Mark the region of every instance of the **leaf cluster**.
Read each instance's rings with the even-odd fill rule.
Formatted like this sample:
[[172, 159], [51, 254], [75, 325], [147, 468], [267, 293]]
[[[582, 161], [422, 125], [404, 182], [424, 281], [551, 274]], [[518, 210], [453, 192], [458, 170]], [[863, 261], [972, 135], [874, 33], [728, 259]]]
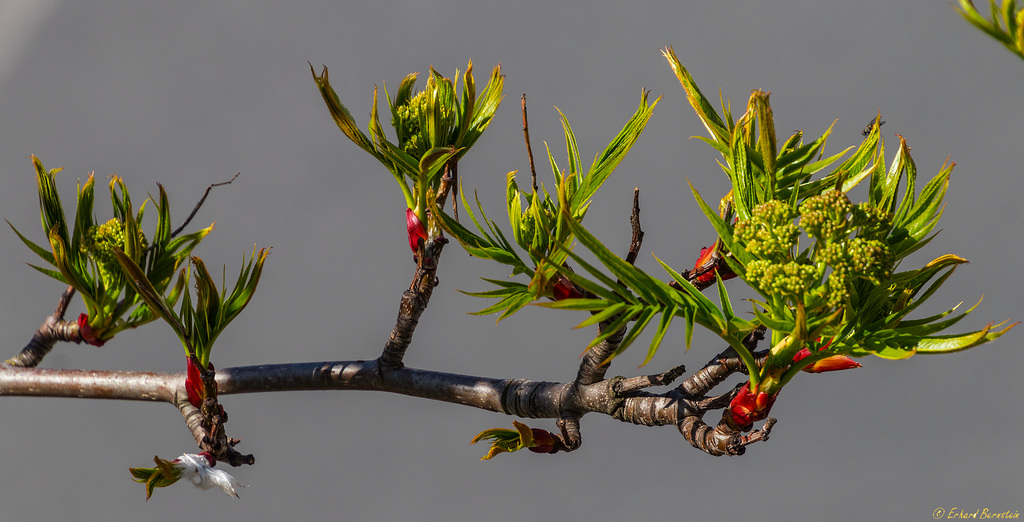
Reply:
[[107, 340], [124, 329], [133, 328], [154, 320], [157, 316], [131, 286], [114, 257], [113, 250], [120, 250], [137, 265], [159, 295], [167, 292], [173, 275], [192, 251], [213, 229], [213, 225], [186, 235], [172, 237], [170, 207], [165, 189], [159, 185], [159, 201], [153, 201], [157, 214], [157, 224], [152, 238], [147, 238], [140, 227], [148, 198], [135, 213], [128, 190], [120, 177], [112, 176], [109, 185], [113, 214], [112, 220], [100, 223], [94, 215], [94, 178], [91, 174], [78, 188], [74, 221], [67, 219], [57, 190], [55, 176], [61, 169], [46, 170], [39, 158], [32, 156], [37, 180], [43, 230], [47, 237], [49, 249], [33, 242], [11, 225], [21, 240], [36, 254], [55, 269], [29, 265], [40, 272], [73, 287], [83, 297], [88, 313], [88, 323], [97, 341]]
[[182, 472], [181, 468], [175, 466], [173, 461], [162, 459], [158, 456], [154, 456], [154, 461], [157, 467], [151, 468], [134, 467], [129, 468], [132, 478], [135, 482], [146, 484], [147, 500], [151, 497], [156, 487], [167, 487], [175, 483], [181, 479]]
[[504, 453], [511, 453], [526, 448], [538, 447], [538, 445], [534, 440], [534, 433], [532, 429], [523, 423], [513, 420], [514, 430], [499, 428], [494, 428], [486, 430], [477, 435], [471, 442], [472, 445], [482, 441], [490, 441], [491, 446], [488, 452], [481, 460], [489, 460], [495, 456]]
[[1003, 0], [1000, 5], [996, 0], [989, 0], [990, 15], [988, 20], [983, 17], [971, 0], [958, 0], [957, 11], [971, 24], [1002, 44], [1015, 55], [1024, 59], [1024, 6], [1018, 7], [1016, 0]]
[[461, 95], [457, 88], [459, 75], [457, 70], [454, 82], [431, 68], [425, 89], [414, 95], [417, 73], [409, 74], [400, 83], [394, 98], [389, 97], [385, 84], [385, 95], [391, 114], [391, 123], [396, 135], [396, 143], [388, 140], [380, 121], [376, 86], [367, 137], [360, 129], [330, 84], [327, 67], [318, 76], [311, 67], [311, 71], [329, 111], [340, 130], [355, 144], [373, 156], [387, 168], [402, 189], [408, 208], [415, 209], [421, 222], [427, 223], [426, 213], [428, 192], [438, 190], [441, 168], [450, 160], [457, 160], [473, 146], [488, 126], [501, 101], [504, 78], [499, 65], [494, 68], [487, 83], [478, 96], [471, 60], [464, 75]]
[[[914, 270], [900, 270], [902, 259], [926, 245], [939, 218], [953, 164], [948, 164], [918, 191], [916, 167], [903, 138], [892, 162], [886, 167], [884, 141], [880, 136], [880, 118], [876, 118], [860, 144], [826, 157], [823, 150], [832, 128], [808, 144], [799, 130], [778, 146], [768, 92], [753, 91], [743, 114], [734, 119], [725, 100], [719, 115], [669, 47], [664, 53], [710, 137], [702, 138], [722, 155], [720, 165], [733, 187], [715, 211], [691, 185], [694, 197], [716, 232], [730, 270], [762, 294], [749, 319], [738, 317], [717, 272], [718, 303], [712, 302], [676, 270], [658, 259], [675, 284], [670, 285], [614, 254], [581, 224], [584, 213], [564, 174], [559, 179], [557, 207], [536, 205], [538, 201], [554, 205], [549, 196], [533, 196], [525, 214], [517, 200], [522, 192], [509, 175], [508, 208], [516, 242], [529, 251], [536, 270], [518, 256], [494, 221], [485, 218], [486, 230], [472, 217], [482, 235], [473, 234], [448, 218], [442, 224], [471, 254], [507, 264], [531, 277], [531, 286], [491, 279], [500, 289], [470, 294], [502, 300], [479, 313], [501, 312], [503, 318], [543, 295], [537, 282], [551, 282], [550, 272], [539, 275], [542, 266], [584, 291], [584, 296], [542, 304], [547, 307], [591, 312], [578, 327], [606, 323], [590, 347], [616, 332], [629, 328], [613, 357], [626, 350], [647, 326], [657, 324], [644, 364], [655, 354], [674, 318], [684, 319], [687, 347], [695, 324], [711, 330], [733, 347], [748, 367], [752, 389], [764, 380], [762, 391], [773, 395], [800, 369], [836, 354], [908, 357], [916, 353], [942, 353], [969, 348], [998, 338], [1012, 326], [992, 325], [966, 334], [940, 335], [972, 310], [952, 317], [954, 309], [923, 319], [907, 319], [965, 260], [948, 254]], [[772, 347], [766, 363], [758, 365], [742, 340], [761, 325], [772, 330]], [[844, 194], [863, 181], [868, 181], [868, 201], [854, 206]], [[574, 238], [604, 266], [593, 266], [571, 249]], [[571, 165], [576, 145], [569, 126], [564, 122]], [[794, 363], [794, 356], [812, 342], [817, 350]], [[547, 231], [547, 242], [537, 237], [537, 228]]]
[[[147, 277], [144, 272], [124, 251], [113, 250], [129, 279], [129, 283], [133, 289], [146, 303], [154, 313], [170, 325], [182, 343], [189, 357], [195, 357], [204, 368], [208, 368], [213, 343], [224, 329], [249, 303], [261, 277], [264, 263], [269, 253], [265, 248], [253, 253], [240, 271], [231, 293], [223, 294], [219, 292], [213, 278], [200, 258], [192, 256], [190, 266], [183, 267], [170, 297], [164, 297]], [[194, 270], [196, 296], [194, 301], [187, 289]], [[182, 301], [177, 314], [172, 309], [179, 295]]]
[[506, 209], [515, 247], [495, 221], [488, 217], [477, 199], [480, 218], [473, 211], [461, 190], [464, 206], [477, 231], [473, 232], [436, 206], [431, 209], [442, 228], [453, 237], [473, 256], [492, 260], [512, 267], [511, 275], [525, 274], [531, 280], [527, 283], [504, 280], [484, 279], [498, 287], [494, 290], [468, 293], [475, 296], [500, 299], [497, 303], [475, 313], [486, 314], [501, 312], [499, 320], [509, 316], [528, 304], [545, 297], [552, 297], [552, 283], [563, 270], [574, 240], [573, 231], [568, 225], [582, 221], [596, 192], [622, 160], [639, 137], [650, 118], [658, 100], [648, 101], [648, 91], [643, 91], [638, 108], [604, 150], [596, 155], [589, 168], [584, 169], [574, 132], [566, 116], [559, 111], [564, 134], [567, 162], [564, 170], [559, 164], [545, 141], [547, 154], [556, 187], [554, 198], [544, 185], [526, 190], [517, 183], [515, 170], [507, 175], [506, 194]]

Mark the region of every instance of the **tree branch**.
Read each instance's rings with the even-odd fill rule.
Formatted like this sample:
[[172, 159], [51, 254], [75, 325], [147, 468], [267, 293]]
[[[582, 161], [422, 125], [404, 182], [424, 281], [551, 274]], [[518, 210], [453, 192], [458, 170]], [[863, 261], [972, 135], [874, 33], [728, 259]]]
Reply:
[[[604, 379], [610, 364], [609, 359], [619, 347], [627, 329], [623, 327], [587, 351], [582, 359], [577, 375], [576, 382], [583, 385], [593, 384]], [[644, 234], [640, 226], [639, 189], [634, 187], [633, 205], [630, 219], [632, 234], [630, 245], [625, 259], [628, 263], [633, 264], [641, 247]], [[603, 333], [618, 317], [614, 317], [599, 323], [599, 330]]]
[[15, 356], [5, 361], [4, 364], [16, 367], [36, 367], [50, 351], [58, 341], [81, 343], [82, 339], [77, 322], [64, 320], [64, 317], [69, 303], [75, 292], [75, 288], [70, 286], [62, 293], [55, 310], [34, 333], [28, 344]]
[[427, 306], [433, 290], [437, 283], [437, 264], [442, 250], [447, 241], [444, 237], [439, 237], [425, 244], [421, 239], [415, 257], [417, 265], [413, 280], [408, 290], [403, 292], [398, 317], [380, 358], [379, 370], [386, 371], [401, 368], [404, 364], [403, 359], [421, 315]]
[[534, 192], [538, 191], [537, 177], [529, 134], [528, 120], [527, 115], [526, 95], [523, 92], [521, 99], [523, 130], [529, 161], [529, 163], [531, 174], [531, 185]]
[[[660, 394], [643, 391], [644, 387], [668, 384], [683, 371], [678, 367], [657, 375], [627, 379], [615, 378], [590, 384], [487, 378], [404, 367], [381, 371], [378, 360], [278, 364], [217, 369], [216, 376], [219, 397], [237, 394], [290, 391], [357, 390], [382, 391], [464, 405], [522, 418], [556, 418], [567, 451], [580, 446], [579, 419], [587, 413], [605, 414], [624, 422], [648, 426], [674, 425], [697, 448], [712, 454], [739, 454], [746, 445], [766, 438], [767, 433], [754, 433], [744, 438], [727, 426], [709, 427], [701, 420], [707, 405], [674, 389]], [[184, 390], [185, 374], [20, 368], [0, 368], [0, 395], [13, 396], [66, 397], [167, 402], [178, 407], [197, 442], [204, 450], [210, 447], [199, 410], [188, 404]], [[251, 456], [237, 454], [235, 463], [247, 463]], [[230, 449], [217, 459], [232, 463], [227, 456], [237, 453]], [[237, 439], [227, 439], [230, 447]]]
[[171, 237], [176, 237], [190, 222], [204, 203], [210, 192], [215, 187], [230, 184], [240, 175], [241, 172], [237, 173], [228, 181], [210, 184], [205, 190], [202, 196], [185, 220], [180, 226], [171, 233]]

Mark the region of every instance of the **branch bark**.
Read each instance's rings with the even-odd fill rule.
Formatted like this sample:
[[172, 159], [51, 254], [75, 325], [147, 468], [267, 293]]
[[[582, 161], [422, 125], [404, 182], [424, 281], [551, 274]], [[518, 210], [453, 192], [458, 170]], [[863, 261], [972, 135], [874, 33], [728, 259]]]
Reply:
[[415, 258], [417, 266], [412, 282], [407, 290], [403, 292], [398, 317], [380, 358], [379, 370], [386, 371], [401, 368], [404, 364], [404, 355], [410, 343], [420, 317], [428, 305], [433, 289], [437, 284], [437, 264], [443, 248], [447, 241], [444, 237], [438, 237], [425, 244], [420, 240]]
[[82, 339], [77, 322], [64, 320], [65, 314], [70, 301], [75, 292], [74, 287], [69, 286], [62, 294], [53, 313], [45, 319], [38, 329], [34, 333], [28, 344], [15, 356], [5, 361], [3, 364], [18, 367], [36, 367], [42, 360], [53, 348], [58, 341], [81, 343]]
[[[568, 450], [579, 446], [579, 418], [588, 413], [604, 414], [628, 423], [649, 426], [675, 425], [695, 447], [712, 454], [738, 454], [733, 451], [715, 452], [735, 446], [742, 450], [743, 438], [737, 433], [730, 435], [718, 428], [709, 428], [700, 421], [708, 406], [694, 397], [687, 397], [678, 388], [662, 393], [652, 393], [642, 389], [648, 386], [666, 385], [682, 373], [681, 367], [661, 374], [628, 379], [616, 378], [585, 384], [479, 377], [405, 367], [382, 371], [378, 360], [299, 363], [251, 366], [217, 369], [218, 397], [237, 394], [291, 391], [356, 390], [382, 391], [464, 405], [523, 418], [557, 418]], [[198, 410], [187, 403], [184, 390], [185, 373], [169, 373], [19, 368], [2, 368], [0, 372], [0, 396], [63, 397], [166, 402], [178, 407], [201, 448], [205, 434], [198, 424]]]
[[[686, 400], [680, 403], [678, 393], [653, 394], [636, 390], [636, 385], [620, 393], [613, 384], [622, 378], [578, 387], [577, 399], [569, 398], [570, 383], [479, 377], [405, 367], [389, 371], [387, 378], [381, 377], [377, 361], [335, 361], [251, 366], [217, 369], [218, 397], [236, 394], [293, 391], [356, 390], [381, 391], [454, 403], [525, 418], [560, 418], [571, 401], [573, 409], [613, 415], [620, 405], [642, 406], [648, 411], [660, 411], [657, 415], [634, 415], [628, 422], [647, 425], [675, 424], [675, 411], [688, 412]], [[184, 392], [185, 373], [176, 373], [6, 368], [0, 370], [0, 395], [125, 400], [163, 402], [180, 405]]]

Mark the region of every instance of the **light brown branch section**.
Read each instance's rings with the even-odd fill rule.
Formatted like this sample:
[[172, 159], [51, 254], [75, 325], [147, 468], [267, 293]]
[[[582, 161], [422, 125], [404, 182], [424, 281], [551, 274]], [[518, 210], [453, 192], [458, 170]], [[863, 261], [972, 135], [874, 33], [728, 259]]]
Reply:
[[[265, 365], [217, 369], [216, 379], [220, 397], [244, 393], [325, 390], [360, 390], [388, 392], [469, 406], [522, 418], [545, 418], [558, 419], [564, 445], [570, 450], [580, 445], [579, 419], [587, 413], [604, 414], [628, 423], [649, 426], [675, 425], [693, 447], [713, 455], [740, 455], [748, 444], [767, 439], [771, 425], [745, 436], [721, 422], [713, 428], [704, 423], [703, 416], [709, 411], [725, 407], [736, 389], [719, 397], [705, 397], [710, 387], [742, 369], [728, 354], [723, 354], [680, 386], [660, 394], [646, 391], [646, 387], [667, 385], [682, 374], [683, 368], [679, 366], [661, 374], [624, 379], [614, 378], [587, 384], [578, 380], [568, 383], [479, 377], [404, 367], [382, 370], [379, 361], [343, 361]], [[0, 368], [0, 396], [40, 396], [169, 402], [179, 408], [196, 440], [204, 447], [196, 409], [184, 400], [185, 374], [20, 368]], [[251, 457], [233, 453], [241, 463], [250, 463]]]
[[0, 396], [31, 396], [100, 399], [173, 402], [175, 390], [180, 386], [183, 390], [185, 375], [147, 372], [129, 372], [86, 370], [72, 370], [21, 368], [0, 368]]
[[[675, 391], [660, 395], [634, 392], [624, 397], [619, 396], [609, 380], [592, 385], [572, 387], [569, 383], [478, 377], [404, 367], [386, 372], [386, 378], [381, 376], [377, 361], [339, 361], [330, 362], [266, 365], [217, 369], [217, 380], [220, 397], [234, 394], [310, 390], [368, 390], [389, 392], [465, 405], [524, 418], [562, 418], [567, 411], [578, 413], [597, 412], [615, 416], [620, 408], [627, 407], [633, 411], [657, 412], [655, 416], [639, 413], [631, 414], [629, 422], [647, 425], [675, 424], [682, 415], [691, 413]], [[4, 368], [0, 370], [0, 396], [34, 396], [149, 401], [164, 401], [180, 407], [185, 377], [183, 373], [168, 373]]]

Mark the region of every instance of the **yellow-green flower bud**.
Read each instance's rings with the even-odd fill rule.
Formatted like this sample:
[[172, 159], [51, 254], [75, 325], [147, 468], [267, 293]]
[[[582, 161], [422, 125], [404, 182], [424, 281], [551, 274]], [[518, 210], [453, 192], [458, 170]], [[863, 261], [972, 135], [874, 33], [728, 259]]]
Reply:
[[[101, 277], [108, 286], [114, 279], [121, 276], [121, 268], [112, 250], [115, 247], [124, 251], [125, 245], [125, 233], [123, 223], [114, 218], [98, 226], [90, 227], [85, 234], [80, 248], [85, 253], [95, 262]], [[142, 247], [146, 249], [147, 243], [146, 239], [140, 228], [139, 234]]]
[[821, 241], [826, 242], [843, 238], [849, 234], [849, 224], [847, 216], [853, 211], [854, 207], [843, 192], [835, 190], [829, 190], [817, 196], [809, 197], [800, 205], [800, 226], [810, 235]]
[[891, 215], [887, 212], [865, 202], [859, 204], [854, 208], [852, 224], [859, 228], [856, 236], [868, 239], [882, 239], [888, 235], [892, 227]]
[[797, 243], [800, 233], [794, 222], [797, 213], [786, 204], [780, 201], [772, 200], [761, 204], [754, 208], [751, 214], [751, 218], [737, 223], [735, 231], [736, 237], [744, 243], [747, 251], [756, 256], [780, 261], [787, 258], [791, 257], [791, 250]]
[[748, 280], [753, 282], [766, 294], [779, 294], [801, 298], [809, 290], [816, 280], [817, 269], [812, 265], [791, 261], [783, 263], [773, 263], [766, 260], [757, 260], [747, 265], [747, 274]]

